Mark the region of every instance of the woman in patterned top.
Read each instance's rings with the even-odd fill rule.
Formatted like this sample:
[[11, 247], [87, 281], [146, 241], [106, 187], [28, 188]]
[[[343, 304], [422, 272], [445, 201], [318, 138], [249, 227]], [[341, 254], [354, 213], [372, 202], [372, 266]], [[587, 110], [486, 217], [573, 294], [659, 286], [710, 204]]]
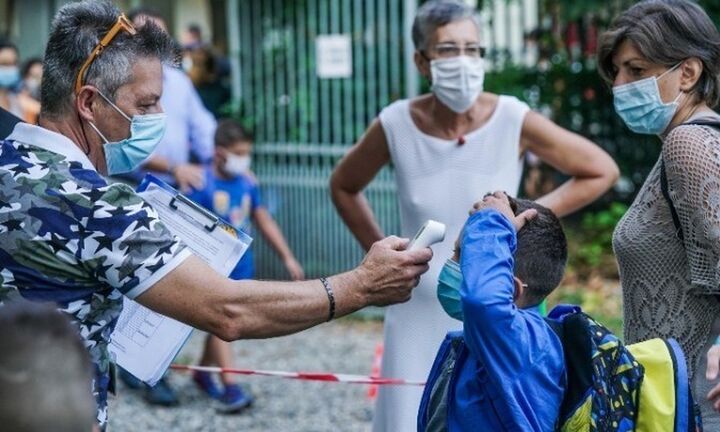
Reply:
[[[720, 121], [720, 117], [712, 110], [720, 100], [720, 34], [708, 16], [697, 4], [684, 0], [649, 0], [638, 3], [619, 16], [608, 31], [602, 35], [598, 55], [600, 75], [613, 86], [615, 109], [630, 129], [638, 133], [658, 135], [662, 141], [661, 155], [625, 216], [616, 227], [613, 242], [619, 265], [624, 304], [625, 339], [628, 344], [655, 337], [676, 338], [686, 352], [695, 400], [701, 405], [703, 420], [708, 430], [719, 430], [720, 416], [713, 408], [711, 389], [716, 376], [704, 377], [706, 369], [719, 366], [717, 358], [708, 363], [706, 354], [720, 333], [720, 247], [720, 131], [714, 127], [687, 123]], [[669, 192], [667, 198], [663, 195], [660, 177], [663, 169]]]

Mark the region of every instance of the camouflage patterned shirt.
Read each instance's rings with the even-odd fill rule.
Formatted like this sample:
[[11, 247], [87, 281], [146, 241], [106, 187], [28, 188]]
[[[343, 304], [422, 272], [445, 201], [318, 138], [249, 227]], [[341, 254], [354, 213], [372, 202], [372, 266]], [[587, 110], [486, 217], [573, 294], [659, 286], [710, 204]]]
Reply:
[[28, 300], [54, 302], [72, 318], [84, 340], [96, 368], [94, 391], [98, 405], [98, 421], [103, 427], [107, 420], [107, 395], [110, 360], [108, 350], [109, 339], [122, 308], [122, 295], [134, 298], [143, 293], [190, 255], [189, 251], [159, 220], [156, 211], [125, 184], [110, 184], [97, 172], [83, 152], [65, 136], [32, 125], [18, 124], [6, 141], [0, 141], [0, 304], [20, 296]]

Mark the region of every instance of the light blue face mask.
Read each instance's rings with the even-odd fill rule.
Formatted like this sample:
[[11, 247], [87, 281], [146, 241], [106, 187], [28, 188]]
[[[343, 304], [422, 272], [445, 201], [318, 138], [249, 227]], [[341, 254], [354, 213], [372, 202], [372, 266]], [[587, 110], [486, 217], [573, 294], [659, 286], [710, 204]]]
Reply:
[[459, 263], [452, 259], [448, 259], [441, 271], [438, 278], [437, 292], [437, 296], [445, 312], [450, 316], [458, 320], [463, 321], [463, 313], [460, 292], [463, 279]]
[[11, 88], [18, 84], [20, 77], [19, 71], [18, 67], [14, 66], [0, 66], [0, 88]]
[[164, 135], [166, 124], [166, 114], [162, 113], [141, 115], [135, 115], [130, 118], [102, 93], [98, 91], [101, 97], [125, 118], [130, 122], [130, 137], [118, 142], [109, 142], [93, 123], [89, 123], [105, 142], [104, 147], [108, 175], [130, 172], [139, 167], [144, 160], [148, 158]]
[[629, 128], [636, 133], [645, 134], [660, 134], [666, 130], [676, 112], [682, 91], [675, 100], [669, 103], [664, 103], [661, 98], [658, 84], [658, 80], [678, 67], [681, 62], [657, 77], [650, 77], [634, 82], [617, 86], [613, 88], [615, 110]]

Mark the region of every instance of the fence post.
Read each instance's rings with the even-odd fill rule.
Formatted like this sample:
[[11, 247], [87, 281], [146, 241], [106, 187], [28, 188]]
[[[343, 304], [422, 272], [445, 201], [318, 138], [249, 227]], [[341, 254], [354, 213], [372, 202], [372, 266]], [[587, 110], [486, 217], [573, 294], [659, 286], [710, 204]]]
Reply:
[[406, 80], [405, 93], [405, 98], [411, 98], [417, 96], [419, 92], [419, 82], [418, 73], [414, 61], [414, 55], [415, 49], [412, 41], [411, 32], [412, 26], [417, 9], [417, 0], [404, 0], [404, 29], [405, 33], [404, 37], [405, 73]]

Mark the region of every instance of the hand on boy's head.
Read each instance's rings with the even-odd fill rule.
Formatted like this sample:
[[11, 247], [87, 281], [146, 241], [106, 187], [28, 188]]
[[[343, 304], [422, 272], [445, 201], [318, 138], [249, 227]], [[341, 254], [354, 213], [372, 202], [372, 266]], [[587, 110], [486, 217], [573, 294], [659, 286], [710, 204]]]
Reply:
[[529, 221], [537, 216], [537, 211], [534, 209], [529, 209], [517, 215], [514, 212], [508, 196], [503, 191], [497, 191], [491, 194], [486, 194], [482, 201], [476, 202], [470, 212], [470, 215], [482, 210], [490, 208], [494, 209], [501, 213], [510, 220], [516, 231], [518, 231]]

